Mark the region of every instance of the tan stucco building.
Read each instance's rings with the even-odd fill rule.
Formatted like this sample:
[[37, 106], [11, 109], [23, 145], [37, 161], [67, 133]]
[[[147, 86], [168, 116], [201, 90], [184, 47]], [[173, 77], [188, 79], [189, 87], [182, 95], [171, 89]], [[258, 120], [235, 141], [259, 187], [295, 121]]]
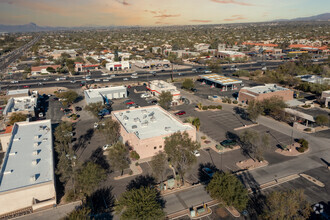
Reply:
[[128, 142], [129, 145], [139, 154], [141, 159], [149, 158], [153, 156], [157, 153], [164, 150], [164, 144], [165, 138], [176, 132], [187, 132], [192, 140], [196, 141], [196, 131], [195, 127], [187, 123], [183, 123], [173, 115], [158, 106], [148, 106], [148, 107], [126, 110], [114, 111], [112, 114], [113, 119], [118, 121], [121, 126], [121, 134], [124, 143]]

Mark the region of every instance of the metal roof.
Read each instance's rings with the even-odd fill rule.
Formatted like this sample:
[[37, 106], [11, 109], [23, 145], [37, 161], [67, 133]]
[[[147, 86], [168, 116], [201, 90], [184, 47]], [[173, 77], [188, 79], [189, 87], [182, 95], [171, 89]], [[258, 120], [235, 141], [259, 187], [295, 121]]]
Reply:
[[243, 83], [241, 82], [243, 81], [230, 78], [216, 74], [206, 74], [204, 75], [200, 75], [201, 78], [207, 80], [208, 80], [215, 83], [223, 85], [230, 85]]
[[13, 129], [11, 138], [3, 162], [0, 174], [0, 192], [7, 191], [38, 184], [51, 181], [54, 181], [53, 147], [52, 137], [51, 122], [50, 120], [42, 120], [44, 121], [28, 122], [20, 122], [15, 124]]

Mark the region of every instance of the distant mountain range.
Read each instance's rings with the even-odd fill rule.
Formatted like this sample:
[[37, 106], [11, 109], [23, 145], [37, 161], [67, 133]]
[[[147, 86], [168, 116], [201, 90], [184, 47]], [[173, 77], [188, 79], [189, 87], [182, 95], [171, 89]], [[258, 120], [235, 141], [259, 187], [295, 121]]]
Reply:
[[[32, 23], [28, 23], [30, 24], [18, 25], [4, 25], [0, 24], [0, 33], [3, 32], [7, 32], [11, 33], [16, 32], [34, 32], [49, 31], [70, 30], [78, 30], [97, 29], [101, 29], [122, 28], [126, 26], [93, 26], [93, 25], [77, 27], [60, 27], [40, 26], [36, 25], [38, 24]], [[282, 22], [303, 21], [330, 21], [330, 13], [323, 13], [325, 14], [321, 14], [313, 16], [307, 17], [303, 17], [291, 19], [279, 19], [271, 21], [272, 22]]]
[[317, 15], [313, 16], [307, 17], [302, 17], [291, 19], [281, 19], [273, 20], [273, 22], [276, 21], [276, 22], [287, 21], [330, 21], [330, 13], [326, 13]]

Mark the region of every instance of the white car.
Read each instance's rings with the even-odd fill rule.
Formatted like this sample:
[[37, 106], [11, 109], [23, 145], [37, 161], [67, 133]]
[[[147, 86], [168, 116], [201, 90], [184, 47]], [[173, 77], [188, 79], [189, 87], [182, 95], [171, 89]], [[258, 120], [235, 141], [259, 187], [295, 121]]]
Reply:
[[100, 82], [102, 80], [100, 79], [95, 79], [95, 82]]
[[138, 76], [132, 75], [131, 78], [138, 78]]
[[126, 78], [123, 78], [124, 81], [128, 81], [130, 79]]
[[107, 144], [102, 147], [102, 148], [104, 151], [108, 149], [110, 146]]
[[193, 151], [193, 154], [197, 157], [198, 157], [200, 156], [200, 152], [198, 150], [194, 150], [196, 151]]
[[108, 79], [103, 79], [104, 82], [108, 82], [110, 80]]
[[143, 94], [142, 93], [140, 97], [142, 98], [146, 98], [150, 97], [150, 94], [146, 93]]
[[109, 74], [105, 73], [100, 74], [103, 76], [107, 76]]
[[60, 78], [57, 78], [54, 80], [59, 81], [60, 81]]
[[94, 124], [94, 129], [98, 128], [98, 123], [96, 121]]
[[77, 81], [74, 80], [70, 81], [70, 83], [77, 83], [75, 82]]
[[136, 76], [137, 75], [136, 71], [135, 73], [132, 73], [132, 76]]
[[262, 67], [262, 69], [260, 70], [266, 71], [267, 69], [267, 67]]

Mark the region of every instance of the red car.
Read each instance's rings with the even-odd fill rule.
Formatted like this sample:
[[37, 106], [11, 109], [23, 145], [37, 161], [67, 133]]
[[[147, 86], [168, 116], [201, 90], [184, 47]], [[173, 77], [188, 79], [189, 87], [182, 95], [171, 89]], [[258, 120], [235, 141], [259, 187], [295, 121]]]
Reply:
[[132, 101], [131, 102], [127, 102], [126, 105], [134, 105], [136, 103]]
[[182, 115], [185, 115], [187, 113], [184, 111], [178, 111], [180, 112], [176, 112], [175, 115], [180, 115], [178, 116]]
[[31, 86], [27, 85], [24, 85], [23, 88], [29, 88]]

